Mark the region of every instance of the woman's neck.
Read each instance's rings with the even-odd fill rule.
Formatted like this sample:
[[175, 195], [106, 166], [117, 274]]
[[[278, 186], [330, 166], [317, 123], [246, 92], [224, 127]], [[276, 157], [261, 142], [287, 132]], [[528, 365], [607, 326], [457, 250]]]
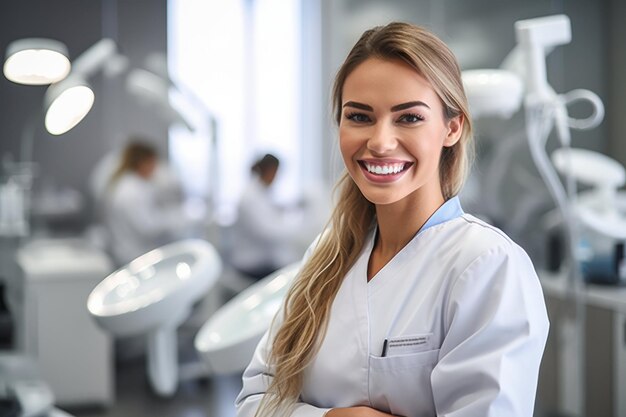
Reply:
[[406, 246], [438, 208], [444, 203], [443, 196], [439, 195], [430, 198], [410, 197], [393, 204], [376, 206], [376, 215], [378, 227], [378, 233], [370, 259], [368, 271], [368, 279], [370, 279], [405, 246]]

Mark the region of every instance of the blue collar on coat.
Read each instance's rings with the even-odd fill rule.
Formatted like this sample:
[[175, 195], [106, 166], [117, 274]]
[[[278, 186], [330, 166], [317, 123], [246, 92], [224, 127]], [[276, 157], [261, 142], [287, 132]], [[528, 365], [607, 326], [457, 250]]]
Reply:
[[435, 211], [421, 228], [418, 233], [422, 232], [429, 228], [456, 218], [464, 214], [458, 196], [455, 196], [446, 201], [446, 202]]

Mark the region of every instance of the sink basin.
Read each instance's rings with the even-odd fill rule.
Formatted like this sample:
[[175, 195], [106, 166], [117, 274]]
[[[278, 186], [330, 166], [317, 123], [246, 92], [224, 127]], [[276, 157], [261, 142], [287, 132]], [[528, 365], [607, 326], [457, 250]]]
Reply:
[[102, 327], [117, 336], [128, 336], [148, 332], [166, 324], [176, 324], [198, 299], [216, 282], [221, 270], [221, 260], [213, 246], [206, 241], [193, 239], [176, 242], [151, 251], [137, 258], [122, 268], [109, 275], [93, 290], [88, 299], [88, 310]]
[[108, 276], [91, 293], [87, 302], [88, 310], [100, 326], [116, 336], [147, 335], [147, 366], [150, 382], [157, 394], [168, 397], [175, 392], [178, 382], [177, 327], [189, 316], [192, 307], [217, 281], [222, 269], [222, 262], [217, 252], [211, 244], [203, 240], [191, 239], [176, 242], [159, 248], [142, 255]]
[[263, 335], [268, 329], [274, 316], [281, 306], [287, 291], [300, 268], [300, 263], [294, 263], [264, 278], [243, 291], [217, 311], [202, 327], [195, 338], [195, 347], [213, 374], [227, 374], [243, 371], [249, 363], [256, 347]]

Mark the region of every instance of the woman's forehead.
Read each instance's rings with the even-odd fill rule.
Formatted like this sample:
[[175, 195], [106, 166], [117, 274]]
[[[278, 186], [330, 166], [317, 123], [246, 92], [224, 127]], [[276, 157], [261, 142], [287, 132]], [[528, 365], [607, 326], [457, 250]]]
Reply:
[[428, 80], [412, 67], [400, 60], [386, 60], [378, 58], [370, 58], [357, 65], [354, 69], [346, 78], [342, 91], [342, 105], [348, 101], [372, 100], [377, 101], [390, 101], [399, 103], [417, 100], [424, 101], [438, 101], [438, 96]]

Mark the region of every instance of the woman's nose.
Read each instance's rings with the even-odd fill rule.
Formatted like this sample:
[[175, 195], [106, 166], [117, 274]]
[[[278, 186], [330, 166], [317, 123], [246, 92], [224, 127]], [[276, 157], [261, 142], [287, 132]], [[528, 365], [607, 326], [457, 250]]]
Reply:
[[386, 124], [380, 123], [375, 125], [368, 140], [367, 145], [368, 150], [369, 150], [376, 154], [385, 154], [395, 149], [397, 145], [397, 140], [394, 133], [394, 129]]

